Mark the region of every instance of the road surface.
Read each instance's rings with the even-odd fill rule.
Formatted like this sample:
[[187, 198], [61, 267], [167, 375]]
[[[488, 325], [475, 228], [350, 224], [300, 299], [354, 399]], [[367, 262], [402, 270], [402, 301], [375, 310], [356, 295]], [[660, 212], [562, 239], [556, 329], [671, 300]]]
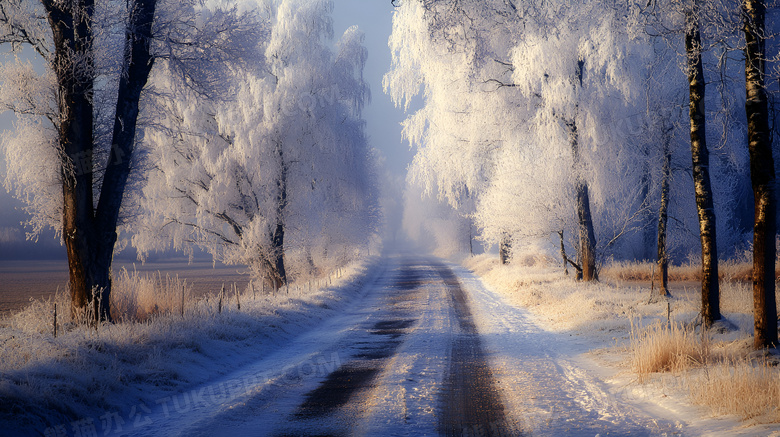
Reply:
[[656, 420], [642, 412], [625, 405], [554, 344], [554, 337], [535, 326], [524, 311], [510, 307], [463, 269], [434, 258], [409, 255], [389, 256], [383, 272], [347, 310], [255, 363], [208, 385], [158, 401], [148, 420], [150, 426], [138, 428], [131, 435], [180, 435], [185, 436], [246, 435], [289, 436], [405, 435], [480, 436], [559, 435], [676, 435], [676, 426]]

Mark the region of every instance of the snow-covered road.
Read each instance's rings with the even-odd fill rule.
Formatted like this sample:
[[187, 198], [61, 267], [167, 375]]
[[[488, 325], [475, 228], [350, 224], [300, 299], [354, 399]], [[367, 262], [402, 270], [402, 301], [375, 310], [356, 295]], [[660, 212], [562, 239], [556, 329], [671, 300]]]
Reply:
[[387, 256], [385, 270], [348, 309], [247, 367], [201, 387], [159, 401], [147, 419], [150, 426], [138, 428], [133, 435], [267, 435], [271, 436], [372, 435], [671, 435], [681, 431], [676, 425], [654, 418], [614, 395], [592, 367], [581, 359], [582, 347], [564, 337], [542, 330], [524, 310], [510, 306], [465, 269], [434, 258], [406, 255]]

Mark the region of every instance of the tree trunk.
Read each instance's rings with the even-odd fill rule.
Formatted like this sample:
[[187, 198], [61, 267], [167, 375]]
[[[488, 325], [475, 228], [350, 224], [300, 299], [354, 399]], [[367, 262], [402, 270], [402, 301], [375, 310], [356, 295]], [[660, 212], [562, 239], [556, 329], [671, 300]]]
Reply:
[[152, 66], [152, 59], [149, 45], [156, 0], [137, 0], [126, 31], [126, 47], [129, 54], [120, 83], [112, 142], [113, 146], [102, 182], [98, 207], [94, 206], [93, 185], [95, 181], [93, 170], [94, 161], [93, 112], [92, 98], [94, 82], [92, 20], [95, 0], [84, 0], [63, 4], [48, 0], [42, 0], [52, 30], [55, 50], [54, 70], [58, 81], [58, 101], [60, 116], [59, 141], [64, 153], [62, 159], [63, 209], [63, 237], [68, 257], [72, 316], [79, 316], [90, 308], [96, 323], [101, 320], [110, 320], [110, 270], [120, 209], [128, 177], [134, 142], [140, 95]]
[[570, 130], [570, 145], [573, 156], [574, 168], [576, 180], [575, 184], [576, 205], [578, 217], [579, 229], [579, 249], [580, 265], [582, 269], [582, 280], [586, 281], [599, 280], [595, 266], [596, 260], [595, 248], [596, 244], [595, 233], [590, 208], [588, 185], [584, 177], [579, 149], [577, 125], [575, 121], [566, 124]]
[[285, 232], [284, 221], [284, 216], [287, 203], [287, 164], [284, 159], [284, 156], [281, 143], [278, 151], [280, 162], [280, 177], [277, 183], [278, 192], [277, 197], [277, 216], [276, 227], [272, 237], [272, 260], [274, 264], [275, 274], [280, 287], [287, 282], [284, 258], [284, 236]]
[[504, 265], [508, 264], [511, 257], [511, 241], [510, 236], [506, 233], [504, 233], [499, 243], [499, 252], [500, 264]]
[[97, 304], [93, 292], [99, 286], [92, 275], [94, 231], [93, 182], [93, 108], [92, 99], [94, 82], [93, 59], [92, 13], [95, 3], [91, 0], [83, 0], [70, 5], [65, 5], [49, 1], [43, 1], [52, 33], [55, 53], [53, 67], [58, 84], [58, 107], [59, 113], [58, 140], [63, 152], [61, 156], [61, 170], [63, 201], [63, 238], [68, 258], [69, 276], [69, 289], [71, 297], [71, 314], [75, 317], [81, 316], [91, 303]]
[[564, 270], [564, 273], [567, 277], [569, 273], [568, 270], [568, 263], [569, 263], [565, 248], [564, 239], [564, 231], [562, 230], [557, 232], [559, 233], [558, 234], [560, 239], [560, 251], [562, 258]]
[[582, 275], [582, 279], [586, 281], [598, 280], [598, 277], [595, 265], [596, 261], [595, 246], [595, 236], [591, 214], [590, 210], [588, 186], [586, 182], [582, 182], [577, 184], [576, 190], [577, 204], [579, 220], [581, 257]]
[[467, 219], [468, 227], [468, 242], [469, 256], [473, 256], [474, 252], [473, 251], [473, 227], [472, 220], [470, 217]]
[[[579, 272], [583, 281], [599, 280], [596, 269], [596, 240], [590, 208], [589, 193], [588, 185], [584, 175], [583, 166], [580, 154], [576, 115], [565, 123], [569, 129], [569, 137], [573, 160], [573, 170], [575, 174], [575, 191], [579, 228], [579, 253], [581, 270]], [[585, 59], [579, 59], [575, 70], [574, 81], [574, 87], [583, 87], [583, 82]]]
[[717, 247], [716, 234], [716, 222], [709, 171], [709, 155], [706, 142], [705, 105], [705, 86], [701, 53], [702, 48], [696, 1], [693, 9], [686, 12], [687, 29], [685, 38], [687, 58], [690, 99], [689, 110], [691, 129], [691, 148], [696, 202], [699, 220], [702, 251], [702, 324], [709, 327], [714, 321], [720, 319]]
[[775, 297], [776, 221], [775, 172], [768, 123], [768, 108], [766, 90], [764, 85], [765, 63], [765, 3], [761, 0], [743, 0], [744, 31], [746, 39], [745, 53], [746, 99], [746, 112], [748, 123], [748, 140], [751, 165], [751, 179], [754, 196], [755, 214], [754, 223], [753, 282], [754, 310], [754, 346], [758, 349], [772, 347], [778, 344], [777, 311]]
[[668, 259], [666, 239], [667, 235], [668, 212], [671, 175], [671, 153], [669, 147], [669, 138], [665, 135], [663, 145], [662, 162], [661, 196], [658, 217], [657, 252], [657, 258], [658, 270], [660, 278], [660, 295], [666, 297], [671, 296], [668, 290]]
[[109, 305], [111, 288], [110, 271], [117, 235], [116, 230], [119, 223], [119, 215], [130, 171], [135, 142], [136, 130], [141, 94], [147, 83], [154, 61], [151, 52], [152, 28], [157, 0], [135, 0], [134, 7], [126, 32], [126, 52], [131, 55], [125, 62], [120, 79], [112, 137], [112, 149], [109, 155], [101, 188], [96, 219], [98, 252], [95, 266], [104, 282], [102, 284], [105, 313], [100, 315], [110, 321]]

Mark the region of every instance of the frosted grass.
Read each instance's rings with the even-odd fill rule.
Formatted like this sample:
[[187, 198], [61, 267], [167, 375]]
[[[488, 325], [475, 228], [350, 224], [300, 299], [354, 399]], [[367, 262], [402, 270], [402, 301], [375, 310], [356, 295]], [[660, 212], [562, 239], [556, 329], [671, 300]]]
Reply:
[[[311, 327], [343, 307], [362, 291], [362, 284], [375, 273], [375, 259], [341, 269], [341, 274], [323, 278], [309, 291], [307, 284], [293, 284], [288, 292], [280, 289], [276, 295], [239, 288], [241, 311], [232, 287], [227, 286], [220, 313], [218, 297], [191, 298], [187, 283], [174, 277], [122, 271], [115, 277], [114, 308], [128, 312], [115, 324], [101, 324], [96, 330], [70, 318], [68, 296], [61, 292], [52, 298], [34, 301], [24, 310], [0, 320], [0, 417], [0, 426], [15, 435], [39, 435], [46, 428], [59, 424], [69, 424], [83, 417], [94, 417], [143, 404], [154, 405], [154, 400], [208, 381], [263, 355], [269, 350]], [[53, 336], [54, 304], [58, 311], [58, 337]], [[180, 306], [183, 294], [185, 303], [183, 313]]]

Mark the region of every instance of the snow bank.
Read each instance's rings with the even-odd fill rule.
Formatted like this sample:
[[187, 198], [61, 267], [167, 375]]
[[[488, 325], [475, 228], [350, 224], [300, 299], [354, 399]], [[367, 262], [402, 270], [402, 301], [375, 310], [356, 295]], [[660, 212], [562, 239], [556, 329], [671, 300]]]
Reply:
[[[715, 360], [719, 357], [733, 362], [736, 356], [749, 353], [748, 341], [752, 333], [752, 297], [749, 283], [721, 282], [721, 307], [723, 315], [738, 328], [724, 333], [712, 332], [703, 338], [700, 331], [695, 332], [696, 340], [704, 343], [708, 356], [670, 373], [654, 373], [647, 378], [648, 383], [641, 385], [632, 365], [632, 332], [635, 339], [643, 336], [638, 334], [658, 326], [686, 326], [686, 334], [694, 335], [693, 323], [699, 311], [698, 290], [678, 293], [668, 301], [649, 303], [650, 289], [639, 286], [618, 286], [602, 283], [580, 283], [542, 259], [501, 266], [495, 255], [481, 255], [462, 260], [462, 264], [479, 276], [494, 291], [512, 305], [526, 309], [532, 321], [543, 329], [540, 334], [551, 342], [561, 338], [568, 338], [569, 353], [578, 366], [598, 376], [613, 398], [636, 407], [670, 423], [678, 423], [685, 435], [780, 435], [780, 424], [765, 424], [777, 415], [773, 413], [747, 422], [739, 422], [749, 416], [736, 410], [730, 412], [721, 405], [705, 408], [694, 405], [702, 403], [701, 390], [694, 390], [706, 382], [725, 387], [732, 382], [727, 377], [741, 372], [764, 377], [761, 369], [752, 372], [743, 366], [724, 370]], [[719, 382], [712, 379], [716, 371], [727, 375]], [[518, 351], [529, 346], [517, 345]], [[777, 369], [769, 368], [773, 372], [777, 379]]]
[[25, 310], [0, 321], [0, 427], [6, 435], [84, 435], [94, 429], [106, 435], [143, 420], [156, 400], [202, 384], [267, 354], [341, 310], [362, 293], [365, 284], [374, 280], [381, 270], [376, 257], [342, 270], [341, 277], [332, 279], [330, 284], [310, 291], [309, 284], [294, 285], [273, 295], [256, 295], [245, 289], [240, 297], [240, 312], [234, 294], [228, 292], [219, 311], [219, 301], [213, 296], [186, 305], [183, 316], [178, 310], [154, 315], [145, 322], [124, 322], [102, 325], [96, 330], [69, 322], [59, 327], [59, 336], [53, 337], [53, 308], [56, 301], [61, 320], [69, 307], [65, 295], [45, 301], [35, 301]]

